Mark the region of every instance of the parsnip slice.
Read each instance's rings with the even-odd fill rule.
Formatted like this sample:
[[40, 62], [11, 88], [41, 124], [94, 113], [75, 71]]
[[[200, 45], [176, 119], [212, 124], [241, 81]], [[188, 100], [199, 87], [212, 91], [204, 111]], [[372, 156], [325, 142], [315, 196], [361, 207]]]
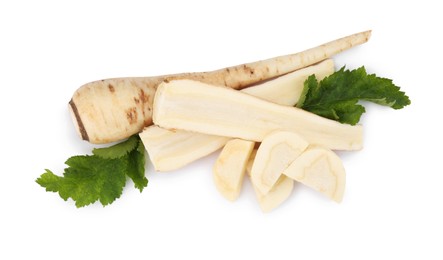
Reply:
[[233, 201], [237, 199], [240, 193], [248, 160], [251, 153], [254, 147], [254, 142], [237, 139], [232, 139], [225, 145], [215, 163], [213, 169], [214, 182], [219, 192], [228, 200]]
[[252, 167], [257, 153], [257, 149], [259, 148], [254, 148], [251, 153], [248, 161], [246, 165], [246, 172], [249, 177], [251, 176]]
[[[271, 211], [276, 208], [284, 202], [289, 197], [292, 192], [294, 184], [294, 181], [284, 175], [281, 175], [270, 191], [266, 194], [261, 193], [256, 186], [252, 183], [256, 196], [258, 202], [262, 211], [266, 213]], [[251, 154], [250, 158], [248, 162], [246, 171], [250, 177], [252, 167], [256, 153], [255, 149]]]
[[251, 179], [253, 183], [262, 194], [267, 194], [275, 184], [285, 169], [308, 147], [309, 143], [297, 134], [293, 132], [281, 131], [276, 131], [266, 136], [258, 149], [251, 171]]
[[153, 119], [155, 124], [165, 128], [180, 129], [208, 134], [224, 136], [260, 142], [270, 133], [277, 130], [291, 131], [296, 132], [310, 143], [338, 150], [357, 150], [362, 148], [362, 125], [352, 126], [321, 117], [298, 108], [285, 106], [266, 101], [232, 89], [210, 85], [196, 81], [188, 80], [175, 80], [159, 84], [154, 100]]
[[271, 211], [279, 206], [288, 199], [292, 192], [294, 185], [294, 181], [291, 179], [283, 175], [281, 175], [270, 191], [266, 194], [261, 193], [256, 187], [254, 187], [259, 204], [262, 211], [266, 213]]
[[287, 176], [297, 181], [322, 193], [337, 202], [341, 202], [344, 194], [346, 178], [344, 167], [340, 158], [331, 150], [321, 147], [310, 147], [297, 158], [291, 164], [283, 173]]
[[[215, 151], [221, 148], [231, 138], [203, 134], [199, 133], [192, 133], [188, 131], [178, 129], [172, 130], [164, 129], [154, 125], [146, 128], [139, 135], [149, 155], [154, 167], [158, 171], [169, 171], [178, 169]], [[241, 91], [260, 98], [282, 105], [294, 106], [298, 99], [303, 88], [303, 83], [309, 75], [315, 74], [319, 80], [334, 72], [334, 63], [330, 58], [318, 64], [310, 66], [266, 82], [241, 90]]]

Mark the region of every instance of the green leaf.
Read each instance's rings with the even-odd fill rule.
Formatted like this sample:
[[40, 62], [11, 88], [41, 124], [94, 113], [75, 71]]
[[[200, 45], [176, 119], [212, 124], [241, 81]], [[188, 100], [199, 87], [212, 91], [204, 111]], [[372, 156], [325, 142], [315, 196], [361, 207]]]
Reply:
[[130, 152], [128, 156], [127, 173], [128, 177], [130, 177], [134, 183], [135, 188], [139, 189], [141, 193], [148, 184], [148, 180], [145, 176], [145, 149], [141, 140], [138, 144], [137, 148]]
[[392, 80], [384, 78], [378, 77], [373, 74], [368, 75], [364, 67], [359, 68], [351, 71], [342, 67], [340, 70], [318, 82], [314, 75], [310, 76], [305, 82], [303, 91], [297, 106], [312, 113], [344, 123], [354, 125], [358, 123], [361, 116], [365, 111], [364, 107], [357, 103], [361, 100], [365, 100], [396, 109], [400, 109], [410, 104], [410, 100], [400, 88], [392, 83]]
[[47, 191], [56, 192], [65, 200], [72, 199], [77, 207], [82, 207], [99, 201], [104, 206], [110, 204], [120, 197], [126, 182], [127, 177], [132, 179], [136, 188], [142, 192], [143, 188], [147, 186], [148, 181], [145, 175], [145, 150], [143, 144], [138, 136], [132, 136], [126, 141], [107, 148], [94, 149], [94, 155], [74, 156], [68, 159], [66, 163], [69, 167], [64, 170], [63, 176], [58, 176], [47, 170], [35, 181]]
[[39, 185], [46, 188], [46, 191], [56, 192], [61, 189], [60, 188], [61, 183], [63, 180], [63, 178], [54, 174], [50, 170], [46, 169], [45, 171], [36, 181]]
[[65, 200], [69, 198], [74, 199], [76, 207], [83, 207], [99, 200], [103, 206], [108, 205], [121, 196], [123, 188], [126, 182], [126, 178], [125, 174], [126, 164], [122, 161], [114, 159], [106, 159], [96, 156], [75, 156], [68, 159], [66, 163], [69, 167], [65, 169], [64, 176], [62, 177], [57, 176], [48, 170], [36, 182], [47, 189], [47, 191], [58, 192], [60, 196]]
[[103, 158], [109, 159], [113, 159], [125, 156], [137, 147], [139, 141], [139, 137], [137, 135], [133, 135], [125, 141], [109, 147], [103, 148], [96, 148], [92, 150], [92, 153]]

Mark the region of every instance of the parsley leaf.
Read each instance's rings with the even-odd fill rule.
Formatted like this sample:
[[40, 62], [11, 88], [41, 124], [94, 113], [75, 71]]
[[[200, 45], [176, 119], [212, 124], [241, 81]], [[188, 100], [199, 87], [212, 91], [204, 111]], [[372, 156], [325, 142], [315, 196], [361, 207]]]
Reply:
[[48, 170], [38, 178], [36, 182], [47, 189], [47, 191], [58, 192], [60, 196], [65, 200], [72, 197], [77, 207], [83, 207], [99, 200], [104, 206], [112, 203], [115, 199], [120, 197], [126, 181], [125, 171], [125, 165], [117, 160], [109, 160], [94, 156], [75, 156], [68, 159], [65, 163], [70, 167], [65, 169], [64, 177], [57, 176]]
[[45, 191], [57, 192], [65, 201], [70, 198], [75, 201], [76, 207], [83, 207], [98, 201], [104, 206], [110, 204], [120, 197], [126, 182], [127, 177], [131, 178], [136, 186], [141, 191], [147, 186], [148, 181], [145, 175], [145, 152], [143, 144], [138, 136], [133, 136], [126, 141], [107, 148], [93, 149], [93, 155], [75, 156], [68, 159], [66, 163], [69, 167], [64, 170], [63, 177], [56, 175], [48, 169], [35, 181], [41, 186], [47, 189]]
[[362, 114], [365, 112], [365, 108], [357, 102], [364, 100], [391, 107], [395, 109], [400, 109], [410, 104], [410, 100], [400, 88], [392, 83], [392, 80], [375, 76], [374, 74], [367, 74], [364, 66], [351, 71], [342, 67], [340, 70], [318, 82], [315, 75], [311, 75], [305, 82], [301, 97], [296, 107], [298, 107], [324, 117], [348, 124], [354, 125], [358, 123]]
[[148, 184], [148, 180], [145, 176], [145, 165], [146, 159], [145, 149], [142, 142], [139, 140], [137, 147], [127, 155], [127, 176], [131, 178], [134, 183], [135, 188], [139, 189], [141, 193]]
[[135, 149], [139, 143], [137, 135], [133, 135], [125, 141], [117, 144], [110, 147], [102, 148], [96, 148], [92, 150], [93, 154], [101, 157], [107, 159], [107, 158], [112, 159], [121, 157], [129, 153]]

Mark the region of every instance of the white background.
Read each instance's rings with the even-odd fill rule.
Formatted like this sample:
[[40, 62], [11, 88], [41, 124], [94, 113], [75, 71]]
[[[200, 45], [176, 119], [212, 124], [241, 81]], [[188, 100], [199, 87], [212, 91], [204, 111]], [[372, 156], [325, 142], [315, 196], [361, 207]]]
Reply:
[[[144, 259], [405, 259], [443, 259], [443, 232], [442, 107], [442, 17], [436, 1], [343, 1], [244, 1], [158, 1], [152, 4], [133, 1], [41, 1], [0, 1], [0, 112], [2, 141], [0, 191], [0, 259]], [[67, 104], [75, 90], [84, 83], [109, 77], [132, 76], [146, 76], [191, 71], [205, 71], [300, 51], [334, 39], [368, 29], [374, 30], [369, 43], [334, 57], [338, 67], [345, 65], [350, 69], [365, 65], [369, 72], [393, 79], [411, 97], [412, 105], [400, 111], [369, 105], [361, 123], [365, 126], [364, 149], [358, 152], [340, 153], [347, 171], [347, 185], [343, 203], [337, 204], [302, 186], [297, 186], [289, 200], [270, 214], [263, 214], [259, 208], [249, 181], [245, 182], [240, 198], [234, 203], [224, 200], [214, 187], [211, 170], [215, 155], [207, 157], [179, 171], [160, 174], [147, 167], [149, 186], [141, 195], [129, 181], [122, 197], [113, 204], [104, 208], [98, 204], [77, 210], [72, 201], [64, 202], [57, 194], [45, 192], [34, 180], [48, 168], [61, 175], [66, 159], [73, 155], [89, 153], [93, 146], [80, 140], [73, 127], [67, 108]]]

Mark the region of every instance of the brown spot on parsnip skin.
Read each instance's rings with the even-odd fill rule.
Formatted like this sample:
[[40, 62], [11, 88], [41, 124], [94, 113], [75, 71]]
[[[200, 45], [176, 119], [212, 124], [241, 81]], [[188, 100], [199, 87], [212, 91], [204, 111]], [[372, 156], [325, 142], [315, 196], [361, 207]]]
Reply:
[[134, 98], [134, 102], [138, 105], [140, 103], [140, 99], [139, 99], [135, 97]]
[[253, 75], [254, 73], [254, 69], [250, 67], [245, 64], [244, 63], [243, 68], [244, 72], [248, 74]]
[[150, 97], [149, 95], [145, 94], [145, 93], [141, 88], [139, 95], [139, 101], [140, 99], [143, 104], [144, 104], [148, 102]]
[[152, 123], [151, 113], [147, 112], [150, 113], [147, 115], [146, 111], [151, 111], [151, 103], [149, 102], [150, 98], [150, 95], [146, 94], [143, 89], [140, 89], [139, 93], [138, 98], [134, 98], [134, 100], [136, 99], [139, 101], [137, 102], [136, 100], [136, 105], [141, 109], [142, 113], [141, 115], [140, 115], [143, 120], [144, 127], [145, 126], [147, 126], [152, 125], [153, 121]]
[[112, 84], [108, 84], [108, 88], [111, 93], [114, 93], [115, 91], [115, 89], [113, 85]]
[[126, 116], [128, 121], [130, 125], [137, 123], [137, 118], [138, 116], [136, 107], [132, 107], [134, 108], [127, 109], [126, 112]]

